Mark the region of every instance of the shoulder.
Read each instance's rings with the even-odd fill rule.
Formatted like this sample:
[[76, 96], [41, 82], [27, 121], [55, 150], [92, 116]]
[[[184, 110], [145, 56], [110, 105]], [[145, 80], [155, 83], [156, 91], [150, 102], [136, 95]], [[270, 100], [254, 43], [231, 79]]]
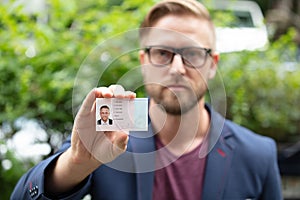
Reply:
[[234, 144], [238, 149], [243, 149], [245, 154], [250, 154], [257, 156], [264, 156], [262, 157], [268, 156], [272, 156], [273, 157], [276, 153], [276, 144], [274, 140], [272, 138], [258, 134], [252, 131], [245, 127], [239, 125], [229, 120], [226, 120], [225, 124], [228, 128], [232, 135], [230, 138]]
[[252, 140], [256, 142], [263, 143], [275, 143], [273, 139], [269, 137], [261, 135], [261, 134], [256, 133], [249, 129], [243, 126], [237, 124], [227, 119], [225, 123], [236, 138], [241, 140], [245, 140], [249, 142], [249, 140], [252, 141]]
[[[227, 145], [232, 149], [237, 149], [236, 154], [240, 155], [244, 157], [250, 156], [263, 157], [272, 157], [272, 159], [277, 155], [276, 144], [272, 138], [264, 136], [261, 134], [256, 133], [247, 128], [237, 124], [230, 120], [226, 119], [208, 105], [206, 105], [206, 108], [209, 112], [211, 116], [212, 120], [211, 119], [212, 124], [211, 129], [213, 137], [218, 137], [220, 142], [223, 143], [223, 142]], [[214, 132], [218, 132], [221, 128], [221, 137], [220, 137]]]

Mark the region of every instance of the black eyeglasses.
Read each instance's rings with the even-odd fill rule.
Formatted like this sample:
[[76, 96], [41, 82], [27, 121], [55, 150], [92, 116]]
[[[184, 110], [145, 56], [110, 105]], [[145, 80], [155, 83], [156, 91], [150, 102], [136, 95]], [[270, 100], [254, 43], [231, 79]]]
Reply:
[[164, 46], [150, 46], [145, 48], [145, 51], [149, 56], [150, 63], [158, 67], [163, 67], [172, 63], [175, 55], [178, 54], [181, 56], [183, 64], [187, 66], [188, 67], [194, 68], [198, 68], [202, 67], [205, 63], [208, 55], [212, 56], [211, 55], [212, 50], [210, 49], [198, 47], [193, 47], [175, 48]]

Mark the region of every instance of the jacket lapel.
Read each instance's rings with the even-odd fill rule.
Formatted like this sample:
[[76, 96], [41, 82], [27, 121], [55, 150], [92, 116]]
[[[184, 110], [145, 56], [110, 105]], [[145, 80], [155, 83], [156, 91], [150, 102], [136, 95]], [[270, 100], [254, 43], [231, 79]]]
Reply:
[[226, 125], [225, 119], [216, 113], [212, 112], [212, 121], [209, 139], [209, 151], [208, 153], [203, 188], [202, 199], [222, 199], [223, 194], [225, 187], [229, 169], [231, 167], [231, 163], [233, 155], [234, 148], [234, 144], [231, 144], [229, 138], [231, 137], [232, 133]]

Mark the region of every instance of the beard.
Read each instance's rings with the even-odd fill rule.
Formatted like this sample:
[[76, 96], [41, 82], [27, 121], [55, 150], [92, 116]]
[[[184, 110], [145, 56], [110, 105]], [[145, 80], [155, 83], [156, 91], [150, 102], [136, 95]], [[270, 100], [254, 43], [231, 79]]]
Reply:
[[196, 106], [197, 106], [199, 101], [203, 98], [207, 89], [206, 85], [204, 83], [201, 87], [201, 85], [197, 85], [197, 87], [193, 88], [191, 86], [187, 87], [182, 91], [176, 91], [176, 92], [163, 85], [155, 84], [154, 83], [146, 85], [146, 90], [150, 97], [158, 104], [162, 106], [165, 111], [169, 114], [174, 115], [181, 115], [186, 113]]

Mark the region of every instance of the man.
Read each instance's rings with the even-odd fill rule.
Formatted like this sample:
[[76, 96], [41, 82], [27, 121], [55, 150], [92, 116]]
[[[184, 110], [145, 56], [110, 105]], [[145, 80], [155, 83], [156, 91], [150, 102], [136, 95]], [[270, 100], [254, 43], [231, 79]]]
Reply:
[[108, 106], [106, 105], [104, 105], [100, 107], [100, 118], [101, 119], [97, 120], [97, 124], [100, 125], [111, 125], [113, 124], [113, 120], [109, 118], [110, 112], [110, 110]]
[[12, 195], [12, 199], [29, 198], [79, 199], [89, 193], [95, 199], [138, 199], [142, 200], [159, 199], [201, 199], [205, 200], [224, 199], [258, 199], [273, 200], [282, 199], [280, 179], [277, 163], [275, 142], [269, 138], [257, 135], [246, 129], [224, 119], [204, 102], [204, 98], [207, 88], [207, 81], [215, 76], [219, 55], [215, 50], [215, 38], [214, 27], [210, 19], [208, 11], [203, 5], [193, 0], [168, 0], [157, 3], [148, 13], [141, 26], [140, 36], [142, 49], [139, 53], [146, 90], [149, 95], [149, 131], [129, 134], [121, 131], [111, 132], [95, 132], [95, 98], [135, 98], [135, 93], [124, 90], [122, 86], [115, 85], [93, 89], [86, 97], [75, 119], [71, 140], [67, 141], [58, 153], [47, 159], [28, 172], [19, 182]]

